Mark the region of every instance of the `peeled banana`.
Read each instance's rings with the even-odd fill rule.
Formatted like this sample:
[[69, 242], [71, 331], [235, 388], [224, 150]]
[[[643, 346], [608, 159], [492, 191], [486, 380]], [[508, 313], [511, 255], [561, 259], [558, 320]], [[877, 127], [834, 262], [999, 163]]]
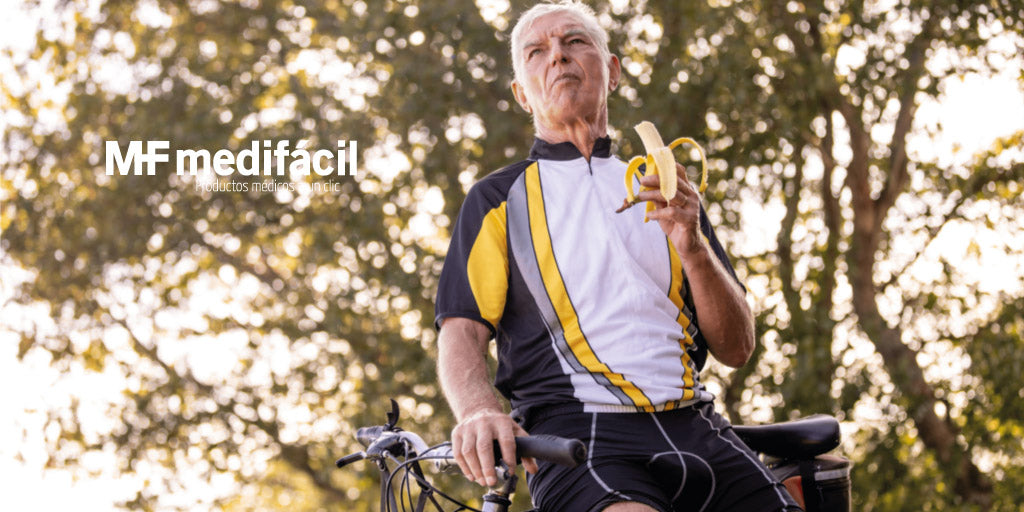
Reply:
[[[705, 152], [693, 139], [685, 137], [676, 138], [670, 145], [665, 146], [661, 137], [655, 126], [650, 121], [644, 121], [633, 127], [640, 137], [646, 151], [647, 157], [636, 156], [629, 161], [625, 175], [625, 183], [627, 198], [617, 212], [621, 212], [639, 202], [633, 188], [634, 179], [638, 179], [640, 175], [639, 165], [645, 165], [647, 173], [653, 173], [659, 176], [659, 189], [666, 202], [675, 197], [677, 190], [677, 172], [675, 160], [672, 150], [682, 144], [687, 143], [696, 147], [701, 158], [701, 182], [699, 188], [700, 193], [705, 192], [707, 185], [707, 164]], [[654, 210], [654, 202], [648, 202], [646, 212]], [[647, 187], [642, 187], [641, 190], [652, 190]]]

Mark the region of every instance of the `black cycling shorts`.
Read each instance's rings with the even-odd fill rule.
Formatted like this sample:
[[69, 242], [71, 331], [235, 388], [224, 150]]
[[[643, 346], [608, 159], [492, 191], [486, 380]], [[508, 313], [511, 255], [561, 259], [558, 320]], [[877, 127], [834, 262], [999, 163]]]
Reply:
[[616, 502], [631, 501], [644, 503], [662, 512], [751, 511], [797, 511], [801, 510], [785, 490], [749, 449], [732, 431], [731, 425], [715, 411], [711, 402], [671, 411], [652, 413], [593, 413], [573, 412], [551, 415], [525, 425], [530, 434], [550, 434], [583, 440], [588, 449], [588, 460], [574, 469], [540, 461], [538, 474], [527, 476], [533, 505], [543, 512], [597, 512]]

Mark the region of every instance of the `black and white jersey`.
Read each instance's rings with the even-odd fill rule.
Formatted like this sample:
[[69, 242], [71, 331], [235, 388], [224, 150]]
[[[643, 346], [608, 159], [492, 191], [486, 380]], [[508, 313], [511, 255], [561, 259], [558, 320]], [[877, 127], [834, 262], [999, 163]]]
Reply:
[[[471, 188], [459, 214], [441, 276], [436, 303], [435, 325], [450, 317], [466, 317], [487, 325], [496, 339], [499, 363], [495, 385], [520, 410], [546, 405], [576, 403], [584, 412], [646, 411], [667, 410], [713, 398], [697, 377], [707, 357], [707, 347], [698, 325], [699, 306], [692, 303], [679, 257], [656, 221], [645, 223], [643, 204], [615, 214], [624, 199], [625, 163], [611, 154], [609, 137], [597, 140], [589, 163], [571, 143], [550, 144], [536, 139], [529, 159], [506, 167], [483, 178]], [[710, 246], [734, 278], [735, 273], [702, 208], [700, 228]]]

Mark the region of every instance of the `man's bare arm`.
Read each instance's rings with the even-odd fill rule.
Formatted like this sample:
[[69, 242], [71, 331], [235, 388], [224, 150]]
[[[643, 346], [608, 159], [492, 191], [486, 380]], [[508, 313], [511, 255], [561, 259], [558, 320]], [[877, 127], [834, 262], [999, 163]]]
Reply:
[[695, 304], [699, 304], [700, 327], [711, 353], [722, 363], [735, 368], [742, 366], [747, 362], [754, 348], [754, 325], [753, 316], [739, 286], [707, 245], [703, 242], [700, 249], [681, 257]]
[[[498, 440], [501, 447], [502, 457], [510, 466], [515, 463], [514, 436], [523, 436], [528, 434], [506, 414], [494, 393], [487, 370], [486, 351], [490, 336], [488, 328], [479, 322], [465, 318], [453, 317], [443, 321], [439, 336], [438, 374], [441, 386], [458, 423], [452, 433], [452, 446], [456, 461], [464, 475], [482, 485], [494, 485], [496, 481], [494, 466], [493, 441]], [[524, 465], [528, 471], [535, 472], [537, 467], [533, 461], [524, 459]]]
[[640, 183], [654, 190], [640, 191], [639, 200], [656, 202], [655, 210], [648, 213], [648, 218], [657, 221], [678, 252], [693, 295], [694, 303], [698, 305], [701, 330], [712, 354], [722, 363], [732, 367], [740, 367], [746, 363], [753, 351], [754, 345], [754, 325], [753, 316], [739, 286], [717, 258], [711, 248], [704, 239], [699, 227], [700, 197], [686, 177], [685, 170], [677, 163], [678, 194], [668, 203], [660, 196], [658, 175], [642, 176]]
[[456, 418], [460, 422], [469, 416], [483, 410], [502, 412], [502, 408], [492, 389], [486, 365], [486, 351], [490, 337], [488, 328], [479, 322], [464, 318], [455, 317], [444, 320], [439, 335], [439, 345], [438, 372], [442, 389]]

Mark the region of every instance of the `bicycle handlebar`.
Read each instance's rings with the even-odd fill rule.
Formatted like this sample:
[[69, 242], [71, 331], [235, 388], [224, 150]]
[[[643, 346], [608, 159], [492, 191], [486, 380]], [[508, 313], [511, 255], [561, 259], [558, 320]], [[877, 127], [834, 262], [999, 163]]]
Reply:
[[530, 457], [570, 467], [576, 467], [587, 458], [587, 450], [584, 444], [579, 439], [570, 439], [549, 435], [535, 435], [526, 437], [519, 437], [515, 438], [517, 457]]
[[[453, 466], [455, 462], [452, 447], [448, 444], [430, 449], [418, 434], [406, 431], [390, 431], [381, 426], [358, 428], [355, 438], [368, 449], [366, 451], [344, 457], [336, 462], [337, 467], [368, 457], [380, 456], [384, 451], [391, 451], [404, 444], [424, 458], [432, 459], [439, 470]], [[581, 441], [549, 435], [515, 437], [517, 459], [527, 457], [571, 467], [575, 467], [586, 459], [587, 449]], [[501, 461], [500, 448], [495, 440], [495, 461]]]
[[[537, 435], [531, 436], [515, 437], [517, 465], [523, 457], [533, 458], [570, 467], [576, 467], [586, 459], [587, 450], [583, 443], [576, 439], [571, 439], [550, 435]], [[455, 459], [451, 445], [443, 445], [423, 454], [427, 458], [434, 459], [435, 466], [442, 471], [455, 465]], [[494, 441], [494, 461], [501, 461], [502, 457], [498, 443]]]

